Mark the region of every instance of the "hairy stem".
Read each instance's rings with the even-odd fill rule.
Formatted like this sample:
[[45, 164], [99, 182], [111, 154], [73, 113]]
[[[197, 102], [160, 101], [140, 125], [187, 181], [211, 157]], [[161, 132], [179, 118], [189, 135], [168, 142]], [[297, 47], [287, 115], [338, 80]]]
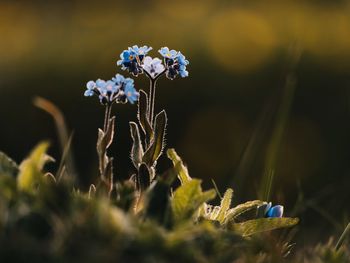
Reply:
[[106, 132], [108, 120], [107, 118], [109, 109], [108, 110], [108, 105], [106, 105], [105, 110], [104, 120], [103, 131]]
[[160, 77], [165, 73], [167, 69], [164, 69], [163, 71], [153, 78], [150, 73], [148, 73], [145, 69], [144, 72], [149, 79], [150, 81], [150, 88], [148, 106], [148, 114], [147, 112], [148, 119], [152, 127], [153, 127], [154, 114], [155, 98], [156, 83], [159, 77]]
[[108, 127], [109, 120], [110, 118], [112, 105], [108, 104], [107, 103], [105, 110], [104, 122], [103, 131], [106, 132]]
[[149, 120], [152, 127], [153, 127], [154, 112], [155, 100], [156, 82], [155, 78], [150, 81], [150, 89], [149, 110], [149, 115], [150, 113]]
[[153, 81], [151, 77], [149, 77], [149, 82], [150, 84], [148, 97], [147, 102], [147, 108], [146, 115], [149, 122], [150, 122], [151, 116], [150, 118], [151, 114], [150, 112], [151, 102], [151, 98], [153, 91], [152, 92], [153, 86], [152, 81], [153, 83]]

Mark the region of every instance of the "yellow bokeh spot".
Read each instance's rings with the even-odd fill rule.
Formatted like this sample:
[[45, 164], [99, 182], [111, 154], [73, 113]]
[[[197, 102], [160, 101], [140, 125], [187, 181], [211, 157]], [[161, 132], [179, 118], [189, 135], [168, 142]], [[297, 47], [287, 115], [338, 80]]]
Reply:
[[348, 16], [339, 9], [329, 10], [315, 8], [312, 12], [310, 12], [297, 21], [297, 32], [307, 51], [320, 58], [328, 60], [331, 59], [335, 62], [340, 59], [349, 58], [350, 52], [350, 20]]
[[209, 25], [209, 30], [206, 38], [208, 44], [209, 50], [216, 60], [225, 68], [231, 71], [238, 72], [246, 72], [254, 70], [266, 62], [273, 52], [277, 45], [277, 37], [266, 20], [253, 11], [235, 9], [233, 10], [226, 11], [214, 17]]
[[35, 51], [35, 49], [39, 43], [38, 37], [39, 33], [39, 17], [31, 6], [25, 4], [23, 5], [16, 5], [9, 3], [0, 3], [0, 34], [2, 38], [0, 42], [0, 68], [6, 61], [17, 63], [21, 61], [23, 57]]

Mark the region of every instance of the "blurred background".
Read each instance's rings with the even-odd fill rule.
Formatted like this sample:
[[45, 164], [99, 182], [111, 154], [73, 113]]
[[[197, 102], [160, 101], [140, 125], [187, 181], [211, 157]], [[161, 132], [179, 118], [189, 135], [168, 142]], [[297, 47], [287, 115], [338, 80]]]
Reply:
[[[152, 56], [159, 56], [157, 50], [164, 46], [181, 51], [189, 60], [190, 78], [171, 81], [164, 78], [158, 82], [156, 110], [166, 109], [169, 119], [166, 142], [169, 147], [174, 147], [187, 164], [191, 175], [203, 179], [206, 188], [212, 187], [211, 179], [215, 180], [221, 193], [227, 186], [235, 189], [235, 204], [261, 196], [262, 189], [272, 177], [270, 201], [285, 205], [286, 215], [302, 217], [297, 237], [306, 242], [327, 239], [329, 234], [339, 235], [349, 218], [350, 176], [350, 2], [345, 0], [311, 1], [230, 1], [226, 0], [132, 1], [13, 1], [2, 1], [0, 3], [0, 149], [19, 162], [24, 158], [35, 144], [43, 139], [49, 139], [52, 145], [50, 153], [59, 161], [61, 153], [54, 123], [50, 116], [33, 106], [33, 97], [39, 96], [49, 99], [63, 111], [70, 130], [74, 131], [73, 150], [81, 186], [84, 189], [97, 178], [97, 160], [95, 150], [97, 128], [102, 126], [104, 110], [96, 98], [85, 98], [83, 94], [87, 80], [109, 79], [117, 73], [128, 75], [115, 65], [122, 50], [134, 44], [153, 46]], [[124, 180], [134, 172], [129, 156], [131, 145], [128, 122], [136, 119], [136, 105], [118, 105], [113, 109], [117, 117], [116, 140], [111, 153], [115, 156], [117, 177]], [[143, 75], [136, 79], [136, 88], [148, 90], [148, 81]], [[165, 157], [160, 160], [160, 173], [171, 164]], [[295, 52], [296, 46], [300, 56], [297, 62]]]

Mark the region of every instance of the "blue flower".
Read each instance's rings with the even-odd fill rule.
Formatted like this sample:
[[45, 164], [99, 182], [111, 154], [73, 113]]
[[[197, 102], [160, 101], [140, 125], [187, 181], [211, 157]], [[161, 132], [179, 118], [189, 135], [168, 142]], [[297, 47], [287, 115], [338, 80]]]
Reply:
[[95, 82], [90, 80], [87, 84], [87, 89], [84, 94], [86, 96], [92, 96], [96, 94], [99, 97], [101, 104], [105, 105], [115, 103], [113, 102], [120, 103], [124, 103], [128, 102], [133, 103], [138, 99], [138, 93], [134, 87], [134, 81], [130, 78], [124, 78], [122, 75], [118, 74], [110, 80], [107, 81], [99, 79]]
[[169, 50], [169, 48], [167, 47], [162, 47], [159, 51], [159, 52], [164, 58], [169, 59], [175, 59], [178, 53], [176, 50]]
[[122, 66], [122, 70], [127, 70], [135, 76], [142, 73], [142, 67], [141, 65], [144, 57], [152, 48], [147, 46], [139, 47], [136, 45], [132, 46], [134, 47], [129, 47], [128, 49], [123, 51], [120, 55], [121, 59], [117, 61], [117, 66]]
[[188, 76], [189, 74], [187, 70], [186, 71], [186, 67], [189, 63], [188, 59], [187, 61], [184, 55], [179, 52], [177, 58], [179, 66], [179, 73], [182, 78], [183, 76], [183, 78]]
[[135, 45], [130, 49], [140, 58], [141, 62], [146, 54], [147, 55], [150, 50], [152, 50], [152, 47], [145, 46], [141, 47], [139, 47], [136, 45]]
[[103, 104], [112, 103], [114, 100], [115, 94], [117, 94], [119, 89], [115, 84], [114, 82], [110, 80], [106, 81], [99, 79], [96, 81], [96, 85], [100, 101]]
[[129, 102], [129, 103], [134, 104], [134, 102], [138, 100], [139, 94], [135, 89], [132, 81], [128, 83], [127, 82], [124, 89], [124, 93], [126, 97]]
[[106, 88], [107, 83], [103, 80], [99, 79], [95, 81], [89, 81], [86, 85], [87, 89], [84, 93], [84, 96], [92, 96], [96, 94], [96, 96], [97, 94], [100, 98], [102, 104], [103, 97], [105, 97], [107, 93]]
[[117, 61], [117, 65], [119, 66], [120, 65], [122, 66], [122, 70], [127, 70], [131, 73], [136, 76], [140, 73], [143, 73], [140, 70], [136, 56], [136, 54], [131, 50], [125, 50], [121, 53], [120, 57], [121, 59]]
[[121, 88], [123, 84], [126, 80], [127, 79], [123, 78], [125, 77], [119, 74], [116, 74], [115, 77], [112, 78], [112, 80], [115, 84], [116, 85], [120, 88]]
[[88, 81], [86, 85], [87, 89], [84, 94], [84, 96], [88, 97], [89, 96], [93, 96], [95, 93], [94, 89], [96, 88], [96, 83], [93, 81]]
[[272, 218], [276, 218], [274, 217], [280, 218], [284, 215], [283, 214], [284, 207], [280, 205], [272, 206], [270, 201], [270, 203], [268, 203], [266, 208], [265, 209], [265, 217]]
[[116, 94], [119, 88], [114, 81], [110, 80], [109, 80], [105, 82], [104, 83], [103, 87], [101, 87], [101, 93], [105, 95], [105, 96], [112, 97], [113, 94]]
[[164, 47], [159, 50], [159, 53], [163, 56], [165, 64], [167, 69], [166, 74], [167, 78], [171, 79], [171, 80], [175, 78], [178, 74], [182, 77], [187, 77], [189, 74], [186, 68], [186, 67], [189, 63], [189, 62], [182, 53], [175, 50], [171, 50], [170, 51], [168, 47]]

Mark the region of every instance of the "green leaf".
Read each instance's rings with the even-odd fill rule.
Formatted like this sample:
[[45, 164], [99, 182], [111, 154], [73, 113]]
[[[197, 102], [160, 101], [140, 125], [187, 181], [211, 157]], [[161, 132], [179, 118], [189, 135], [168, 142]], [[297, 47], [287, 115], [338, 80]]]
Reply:
[[46, 152], [49, 146], [48, 142], [42, 142], [34, 148], [29, 157], [22, 162], [19, 168], [20, 171], [17, 180], [18, 188], [24, 191], [33, 192], [35, 184], [38, 184], [42, 180], [43, 176], [42, 170], [44, 165], [48, 159], [47, 158]]
[[113, 158], [108, 158], [107, 156], [108, 160], [106, 166], [102, 175], [102, 179], [107, 187], [109, 194], [113, 189]]
[[146, 93], [142, 90], [139, 91], [138, 111], [138, 112], [137, 116], [142, 129], [146, 137], [148, 142], [150, 142], [153, 140], [153, 136], [154, 136], [153, 130], [149, 122], [149, 118], [148, 117], [149, 113], [148, 104], [148, 97]]
[[98, 129], [98, 136], [97, 145], [96, 147], [99, 159], [99, 169], [102, 176], [109, 162], [107, 155], [107, 150], [113, 141], [114, 136], [115, 118], [116, 117], [113, 117], [109, 119], [106, 132], [105, 132], [100, 129]]
[[[12, 176], [7, 175], [5, 176], [0, 176], [0, 209], [1, 207], [1, 203], [6, 200], [7, 201], [14, 200], [12, 199], [16, 198], [17, 189], [17, 185], [16, 178]], [[1, 218], [1, 214], [0, 216]]]
[[142, 163], [139, 168], [137, 178], [137, 189], [142, 192], [149, 187], [151, 180], [151, 175], [149, 170], [146, 164], [144, 163]]
[[154, 139], [151, 144], [151, 145], [146, 151], [143, 157], [142, 161], [149, 165], [149, 166], [153, 166], [154, 164], [160, 156], [161, 155], [165, 145], [164, 140], [165, 132], [166, 128], [167, 120], [166, 112], [164, 110], [157, 114], [157, 115], [155, 119], [155, 126]]
[[201, 185], [201, 180], [195, 179], [189, 181], [185, 184], [181, 186], [175, 191], [171, 202], [173, 215], [174, 217], [174, 221], [178, 223], [190, 218], [193, 217], [195, 212], [206, 202], [215, 198], [216, 194], [214, 189], [208, 191], [202, 192]]
[[129, 122], [130, 128], [131, 136], [133, 140], [133, 143], [131, 151], [131, 158], [134, 165], [136, 169], [139, 169], [140, 164], [141, 166], [142, 158], [144, 153], [141, 141], [138, 127], [136, 123], [134, 122]]
[[179, 157], [174, 149], [168, 149], [167, 151], [167, 155], [170, 160], [172, 160], [174, 167], [178, 175], [178, 177], [182, 185], [193, 179], [189, 176], [189, 175], [187, 167], [184, 165], [180, 157]]
[[261, 218], [259, 219], [249, 220], [242, 223], [233, 223], [228, 226], [229, 229], [238, 234], [244, 237], [249, 236], [254, 234], [281, 228], [284, 228], [293, 226], [297, 224], [299, 220], [298, 218]]
[[106, 145], [104, 142], [105, 133], [104, 133], [102, 129], [98, 129], [98, 133], [97, 146], [96, 146], [99, 162], [99, 170], [101, 175], [103, 174], [107, 161], [108, 163], [108, 158], [106, 154]]
[[[206, 218], [209, 218], [210, 220], [217, 221], [217, 218], [220, 210], [220, 206], [216, 206], [212, 207], [210, 210], [209, 208], [210, 213], [207, 215], [210, 216]], [[206, 206], [208, 205], [207, 203]], [[209, 206], [210, 208], [210, 205]]]
[[115, 115], [108, 120], [108, 122], [107, 129], [105, 135], [104, 133], [103, 144], [106, 149], [107, 148], [110, 146], [113, 141], [115, 128]]
[[260, 206], [264, 204], [266, 204], [266, 202], [259, 200], [255, 200], [253, 201], [249, 201], [245, 203], [238, 205], [235, 207], [230, 209], [226, 212], [225, 223], [227, 223], [232, 220], [233, 220], [240, 215], [250, 210], [255, 209]]
[[220, 207], [217, 218], [215, 219], [217, 220], [222, 224], [224, 223], [226, 215], [227, 210], [230, 208], [232, 198], [233, 194], [233, 189], [229, 188], [228, 188], [225, 193], [223, 198], [222, 198]]
[[2, 152], [0, 152], [0, 176], [3, 175], [11, 176], [13, 177], [17, 176], [17, 175], [19, 171], [18, 165], [10, 158], [5, 154]]

